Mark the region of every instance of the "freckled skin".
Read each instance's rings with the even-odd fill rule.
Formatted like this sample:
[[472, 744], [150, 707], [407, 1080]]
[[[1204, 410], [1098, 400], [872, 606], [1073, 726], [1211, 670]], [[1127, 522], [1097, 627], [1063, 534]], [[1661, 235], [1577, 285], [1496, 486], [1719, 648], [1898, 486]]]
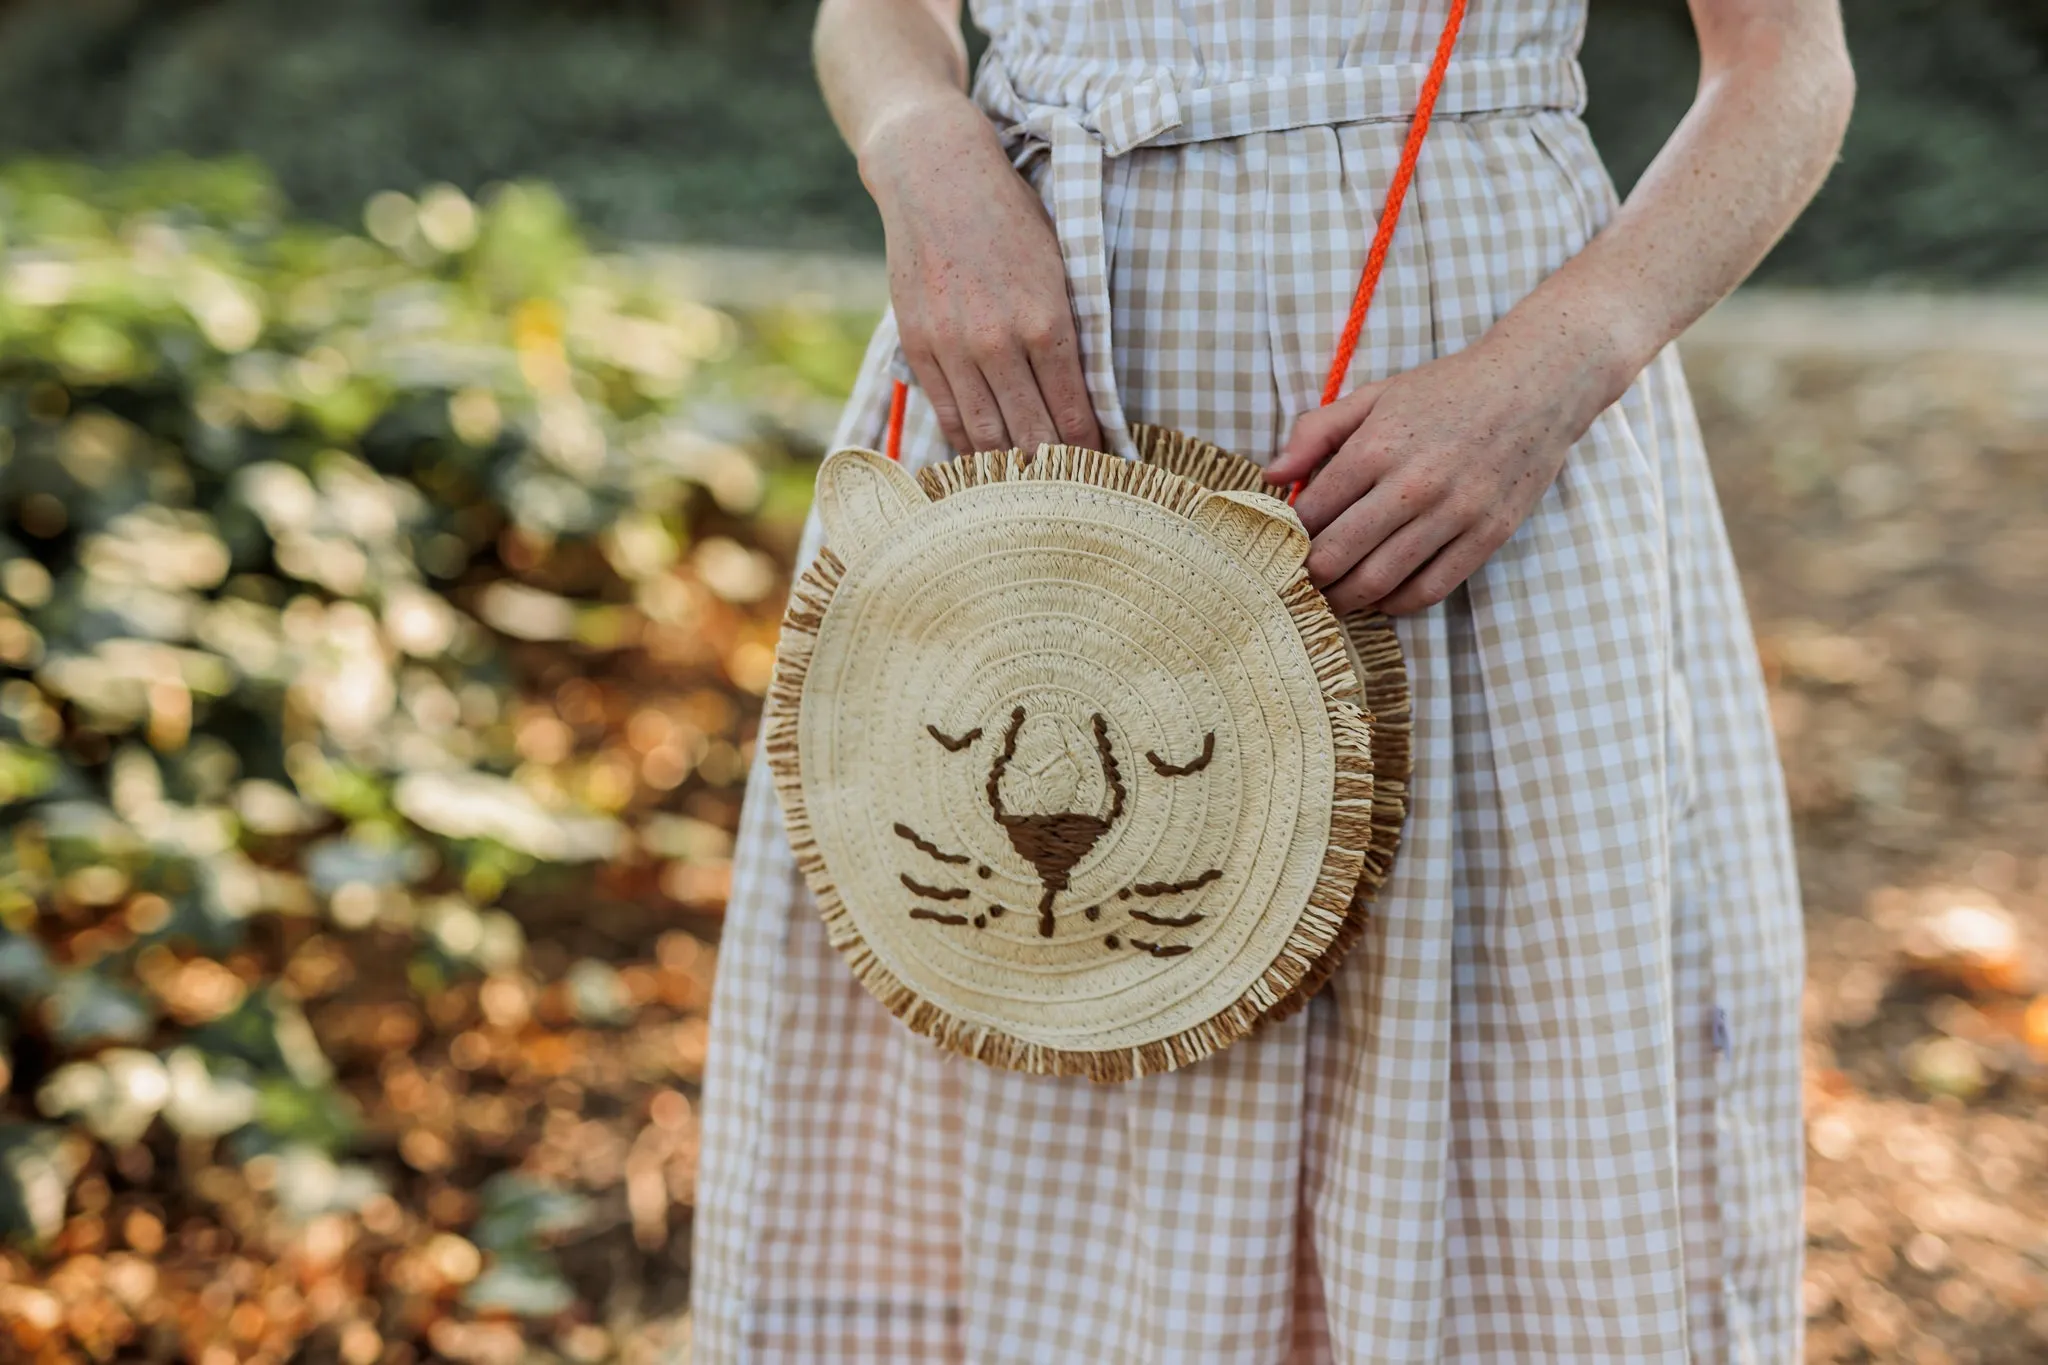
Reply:
[[1100, 449], [1103, 441], [1085, 385], [1060, 252], [1051, 221], [1034, 190], [1012, 169], [989, 121], [964, 95], [967, 66], [956, 0], [827, 0], [819, 16], [813, 45], [822, 89], [884, 219], [892, 297], [904, 353], [950, 444], [960, 453], [1061, 442]]
[[[1314, 540], [1308, 569], [1340, 611], [1374, 604], [1397, 615], [1441, 602], [1509, 538], [1555, 479], [1570, 447], [1670, 341], [1743, 280], [1815, 193], [1839, 149], [1854, 90], [1837, 0], [1692, 0], [1702, 74], [1691, 110], [1605, 230], [1466, 349], [1380, 382], [1359, 385], [1330, 407], [1303, 414], [1267, 476], [1278, 484], [1311, 478], [1296, 506]], [[1100, 449], [1100, 431], [1089, 409], [1057, 241], [1038, 197], [1010, 167], [990, 125], [964, 94], [966, 63], [956, 0], [823, 0], [813, 43], [822, 90], [884, 217], [893, 303], [912, 370], [956, 450], [1027, 447], [1053, 438]]]

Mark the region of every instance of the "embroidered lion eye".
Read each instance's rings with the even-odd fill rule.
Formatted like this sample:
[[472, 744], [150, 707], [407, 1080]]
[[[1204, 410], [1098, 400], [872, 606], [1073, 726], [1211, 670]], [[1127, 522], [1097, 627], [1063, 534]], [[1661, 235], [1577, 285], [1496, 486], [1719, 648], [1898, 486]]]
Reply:
[[1215, 734], [1213, 730], [1205, 735], [1199, 756], [1184, 764], [1174, 765], [1154, 751], [1147, 751], [1146, 758], [1160, 775], [1169, 777], [1191, 775], [1205, 769], [1213, 760], [1215, 749]]
[[930, 736], [949, 752], [958, 752], [971, 746], [982, 734], [981, 728], [977, 727], [959, 736], [950, 736], [939, 730], [936, 726], [928, 724], [926, 729]]

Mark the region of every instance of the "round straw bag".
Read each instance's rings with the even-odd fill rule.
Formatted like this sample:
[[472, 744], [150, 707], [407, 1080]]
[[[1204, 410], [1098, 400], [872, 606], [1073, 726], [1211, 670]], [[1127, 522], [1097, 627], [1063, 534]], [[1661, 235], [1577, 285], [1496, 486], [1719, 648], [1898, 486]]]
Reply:
[[1184, 1065], [1221, 1049], [1322, 983], [1364, 923], [1361, 882], [1384, 874], [1393, 836], [1375, 823], [1374, 741], [1347, 637], [1302, 568], [1309, 539], [1285, 503], [1251, 490], [1210, 491], [1158, 465], [1048, 445], [1035, 454], [980, 454], [911, 475], [872, 451], [838, 451], [820, 470], [817, 499], [828, 546], [797, 583], [785, 621], [762, 734], [797, 856], [835, 943], [871, 993], [906, 1023], [952, 1051], [1015, 1070], [1116, 1080]]

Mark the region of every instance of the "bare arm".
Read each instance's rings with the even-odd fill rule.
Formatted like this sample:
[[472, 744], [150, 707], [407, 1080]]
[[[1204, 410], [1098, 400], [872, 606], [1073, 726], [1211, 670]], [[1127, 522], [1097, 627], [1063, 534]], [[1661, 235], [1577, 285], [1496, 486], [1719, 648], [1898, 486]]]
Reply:
[[1300, 420], [1268, 477], [1291, 482], [1321, 468], [1296, 504], [1315, 541], [1309, 569], [1341, 609], [1373, 604], [1399, 613], [1442, 601], [1513, 533], [1554, 479], [1568, 449], [1664, 347], [1748, 274], [1816, 192], [1840, 146], [1854, 92], [1837, 0], [1690, 0], [1702, 54], [1700, 85], [1691, 110], [1608, 226], [1465, 351], [1354, 392]]
[[823, 94], [881, 212], [887, 241], [891, 296], [906, 357], [949, 442], [961, 453], [1059, 442], [1101, 448], [1101, 438], [1081, 372], [1080, 353], [1058, 242], [1041, 202], [1010, 165], [992, 126], [965, 95], [966, 59], [956, 0], [824, 0], [814, 34], [814, 53]]
[[892, 121], [965, 102], [967, 54], [960, 27], [958, 0], [823, 0], [814, 29], [814, 59], [821, 88], [840, 134], [859, 157], [872, 139]]
[[1565, 323], [1576, 313], [1612, 318], [1613, 398], [1666, 345], [1745, 279], [1816, 194], [1842, 143], [1855, 90], [1837, 0], [1691, 0], [1703, 60], [1695, 103], [1604, 232], [1525, 301], [1533, 318], [1549, 312]]

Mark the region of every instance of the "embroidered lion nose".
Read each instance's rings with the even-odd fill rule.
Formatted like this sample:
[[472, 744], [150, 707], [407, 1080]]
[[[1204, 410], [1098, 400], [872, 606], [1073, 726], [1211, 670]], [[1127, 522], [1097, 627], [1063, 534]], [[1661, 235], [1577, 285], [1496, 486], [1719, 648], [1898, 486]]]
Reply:
[[1034, 869], [1049, 895], [1067, 888], [1072, 868], [1089, 853], [1110, 826], [1101, 817], [1082, 813], [1064, 812], [1048, 814], [1008, 816], [1002, 820], [1013, 847]]
[[1054, 936], [1053, 906], [1059, 892], [1067, 888], [1072, 870], [1124, 813], [1126, 793], [1103, 715], [1092, 716], [1094, 744], [1111, 801], [1107, 814], [1066, 810], [1030, 812], [1008, 810], [1002, 790], [1005, 774], [1017, 757], [1018, 742], [1027, 714], [1021, 705], [1012, 711], [1001, 751], [992, 762], [985, 789], [993, 818], [1006, 832], [1015, 851], [1032, 866], [1043, 886], [1039, 906], [1039, 932], [1044, 938]]

